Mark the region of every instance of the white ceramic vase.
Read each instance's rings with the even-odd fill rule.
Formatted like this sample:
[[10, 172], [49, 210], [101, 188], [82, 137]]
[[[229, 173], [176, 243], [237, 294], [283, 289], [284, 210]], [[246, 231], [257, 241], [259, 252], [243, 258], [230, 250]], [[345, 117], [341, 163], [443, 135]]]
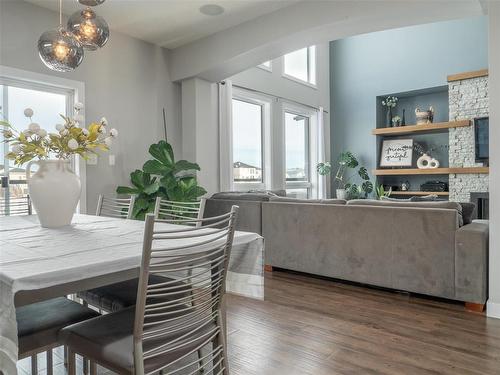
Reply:
[[[79, 177], [71, 170], [69, 161], [65, 160], [41, 160], [28, 163], [27, 168], [27, 179], [30, 197], [32, 201], [42, 227], [51, 228], [61, 227], [70, 224], [77, 205], [80, 198], [81, 186]], [[33, 164], [37, 164], [39, 168], [35, 174], [31, 176], [30, 168]]]
[[336, 189], [336, 198], [338, 199], [342, 199], [346, 200], [347, 198], [347, 193], [346, 189]]

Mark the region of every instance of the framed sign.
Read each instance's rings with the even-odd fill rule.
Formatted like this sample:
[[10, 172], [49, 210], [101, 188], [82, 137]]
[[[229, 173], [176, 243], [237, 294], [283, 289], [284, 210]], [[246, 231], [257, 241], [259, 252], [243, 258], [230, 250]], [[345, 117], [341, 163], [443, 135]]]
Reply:
[[381, 167], [412, 167], [413, 147], [413, 139], [400, 139], [398, 140], [384, 140], [382, 144], [380, 163]]

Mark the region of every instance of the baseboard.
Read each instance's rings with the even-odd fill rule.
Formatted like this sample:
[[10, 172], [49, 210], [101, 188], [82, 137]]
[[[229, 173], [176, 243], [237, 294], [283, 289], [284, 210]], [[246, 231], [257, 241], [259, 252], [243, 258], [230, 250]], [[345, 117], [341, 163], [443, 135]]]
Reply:
[[486, 312], [488, 317], [500, 319], [500, 303], [495, 303], [487, 301], [487, 310]]

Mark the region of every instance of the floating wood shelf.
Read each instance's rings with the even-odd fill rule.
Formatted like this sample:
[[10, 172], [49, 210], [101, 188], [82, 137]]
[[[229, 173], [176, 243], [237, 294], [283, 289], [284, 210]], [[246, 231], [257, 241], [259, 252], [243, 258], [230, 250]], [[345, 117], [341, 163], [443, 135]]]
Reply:
[[396, 127], [378, 128], [372, 130], [372, 135], [377, 135], [392, 136], [419, 133], [428, 133], [448, 131], [448, 129], [452, 128], [461, 127], [465, 127], [470, 126], [471, 123], [470, 120], [458, 120], [460, 121], [455, 121], [435, 123], [430, 124], [418, 125], [413, 125]]
[[467, 79], [476, 78], [486, 76], [489, 74], [488, 69], [483, 69], [481, 70], [473, 71], [456, 74], [450, 75], [448, 75], [447, 80], [449, 82], [457, 81]]
[[460, 167], [456, 168], [445, 168], [423, 169], [412, 168], [406, 169], [377, 169], [372, 171], [372, 174], [378, 176], [401, 175], [435, 175], [458, 174], [489, 174], [489, 167]]
[[391, 191], [391, 195], [395, 195], [414, 196], [424, 196], [429, 195], [448, 196], [450, 192], [437, 192], [419, 191]]

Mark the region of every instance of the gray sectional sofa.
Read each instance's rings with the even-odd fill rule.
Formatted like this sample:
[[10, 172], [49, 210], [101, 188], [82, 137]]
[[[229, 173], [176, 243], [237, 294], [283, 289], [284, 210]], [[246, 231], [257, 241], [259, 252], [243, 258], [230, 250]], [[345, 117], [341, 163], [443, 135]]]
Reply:
[[[479, 304], [484, 304], [487, 297], [488, 223], [471, 222], [470, 212], [465, 216], [461, 205], [453, 202], [386, 202], [365, 200], [345, 201], [334, 200], [314, 201], [301, 201], [272, 196], [253, 203], [260, 208], [261, 218], [257, 217], [259, 210], [240, 210], [241, 223], [256, 223], [247, 227], [260, 228], [266, 244], [265, 263], [270, 266], [410, 292]], [[241, 205], [242, 201], [234, 199], [230, 203]]]

